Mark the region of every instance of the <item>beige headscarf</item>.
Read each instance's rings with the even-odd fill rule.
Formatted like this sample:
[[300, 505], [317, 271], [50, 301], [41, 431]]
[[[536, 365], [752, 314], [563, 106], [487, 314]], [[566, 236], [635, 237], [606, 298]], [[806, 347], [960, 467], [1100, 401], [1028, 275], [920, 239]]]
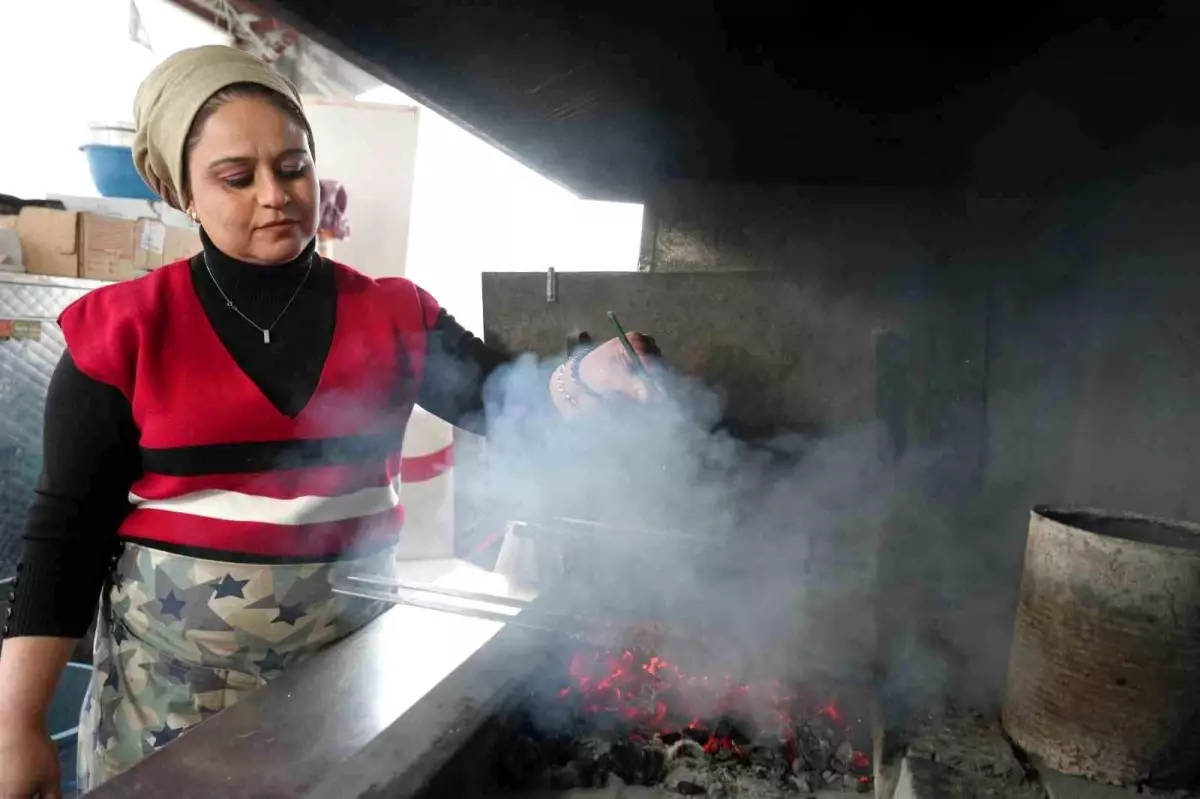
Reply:
[[273, 89], [302, 108], [300, 97], [295, 87], [257, 58], [231, 47], [212, 45], [185, 50], [174, 54], [157, 66], [143, 81], [136, 96], [134, 109], [136, 130], [133, 147], [133, 159], [138, 172], [153, 191], [174, 207], [183, 210], [182, 190], [185, 182], [184, 146], [186, 138], [196, 114], [208, 99], [225, 87], [239, 83], [254, 83]]

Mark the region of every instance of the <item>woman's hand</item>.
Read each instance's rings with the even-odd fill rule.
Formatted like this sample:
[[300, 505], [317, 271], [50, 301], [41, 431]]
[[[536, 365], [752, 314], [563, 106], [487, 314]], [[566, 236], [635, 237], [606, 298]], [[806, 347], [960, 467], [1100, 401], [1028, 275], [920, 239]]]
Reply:
[[43, 725], [35, 722], [24, 723], [9, 719], [0, 719], [0, 799], [31, 799], [36, 796], [45, 799], [58, 799], [61, 795], [61, 779], [57, 749]]
[[75, 644], [75, 639], [32, 636], [21, 636], [5, 640], [0, 658], [0, 799], [59, 798], [61, 794], [58, 753], [45, 728], [45, 717], [61, 673]]
[[619, 339], [613, 338], [584, 355], [576, 356], [558, 368], [552, 376], [550, 388], [554, 403], [564, 415], [572, 415], [604, 401], [606, 397], [618, 396], [644, 403], [652, 396], [653, 386], [650, 380], [656, 366], [651, 359], [660, 353], [651, 337], [631, 332], [626, 338], [640, 358], [635, 364]]

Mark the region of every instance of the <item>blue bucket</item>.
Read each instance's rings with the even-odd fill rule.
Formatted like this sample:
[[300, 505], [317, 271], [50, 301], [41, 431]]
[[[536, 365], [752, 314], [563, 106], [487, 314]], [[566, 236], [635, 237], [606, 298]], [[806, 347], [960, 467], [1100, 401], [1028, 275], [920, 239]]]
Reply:
[[47, 726], [58, 749], [64, 793], [73, 793], [76, 789], [76, 757], [79, 721], [82, 707], [93, 671], [91, 665], [68, 663], [62, 674], [47, 715]]
[[131, 147], [102, 144], [87, 144], [80, 148], [86, 155], [94, 184], [101, 195], [105, 197], [153, 200], [158, 199], [138, 174], [134, 165]]

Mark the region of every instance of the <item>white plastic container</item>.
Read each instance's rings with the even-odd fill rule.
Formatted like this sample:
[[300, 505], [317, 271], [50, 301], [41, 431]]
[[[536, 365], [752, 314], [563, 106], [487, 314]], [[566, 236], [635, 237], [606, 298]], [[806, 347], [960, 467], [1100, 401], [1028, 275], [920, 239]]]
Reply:
[[88, 138], [85, 144], [127, 147], [132, 147], [135, 133], [135, 127], [132, 123], [108, 121], [104, 122], [93, 122], [88, 124]]

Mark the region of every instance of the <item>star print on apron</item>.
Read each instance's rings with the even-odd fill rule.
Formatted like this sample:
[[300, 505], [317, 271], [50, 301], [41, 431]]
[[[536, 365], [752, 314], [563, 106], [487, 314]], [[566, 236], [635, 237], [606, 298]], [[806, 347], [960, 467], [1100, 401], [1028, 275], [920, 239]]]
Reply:
[[[95, 641], [94, 671], [81, 713], [77, 763], [79, 790], [91, 790], [182, 735], [194, 725], [227, 707], [325, 646], [364, 626], [387, 609], [384, 604], [332, 594], [328, 580], [333, 564], [256, 565], [206, 560], [127, 543], [102, 598]], [[390, 548], [350, 566], [356, 572], [391, 576], [395, 550]]]

